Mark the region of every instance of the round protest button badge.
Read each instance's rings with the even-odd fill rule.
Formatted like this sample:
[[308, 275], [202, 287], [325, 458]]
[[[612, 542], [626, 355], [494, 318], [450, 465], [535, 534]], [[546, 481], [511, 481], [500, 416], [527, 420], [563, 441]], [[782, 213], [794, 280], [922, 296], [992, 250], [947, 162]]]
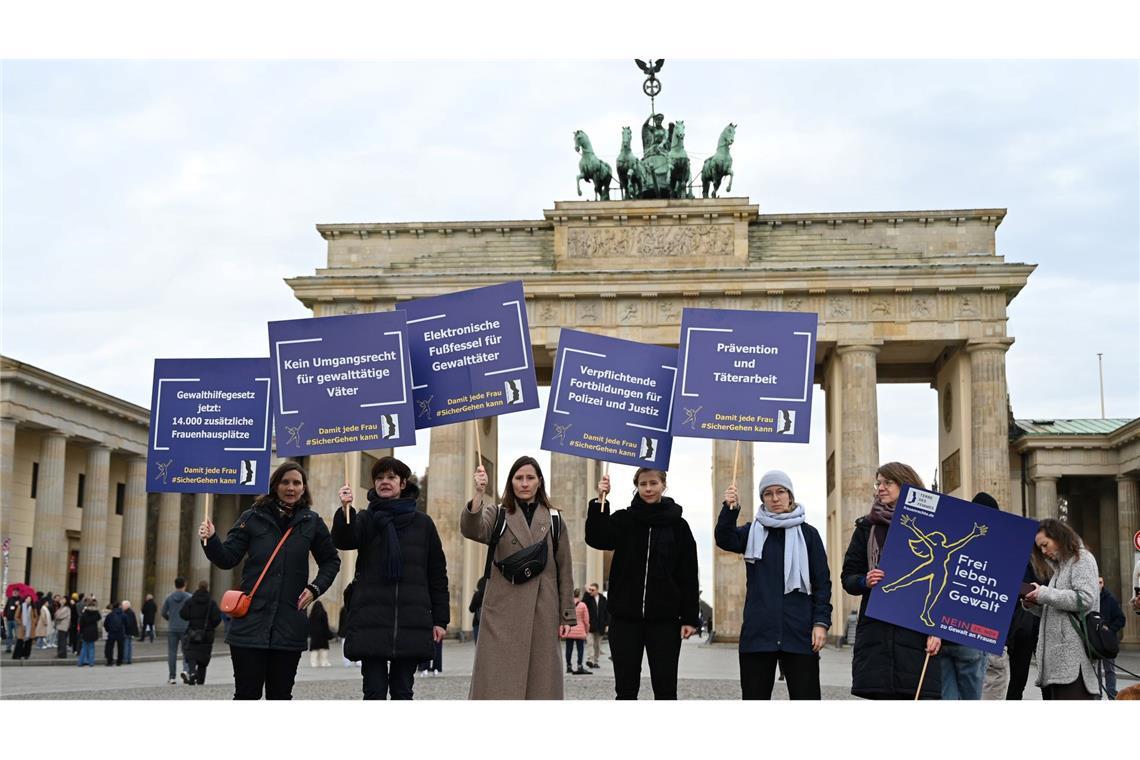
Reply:
[[1140, 551], [1140, 531], [1138, 531], [1134, 534], [1133, 541], [1134, 547], [1136, 551]]

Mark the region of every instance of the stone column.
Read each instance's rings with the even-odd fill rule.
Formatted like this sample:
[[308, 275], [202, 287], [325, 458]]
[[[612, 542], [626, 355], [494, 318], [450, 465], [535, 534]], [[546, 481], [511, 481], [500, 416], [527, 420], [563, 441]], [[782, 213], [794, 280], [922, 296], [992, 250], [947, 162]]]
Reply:
[[[159, 502], [156, 548], [155, 593], [156, 601], [160, 608], [165, 597], [174, 590], [174, 581], [178, 574], [178, 566], [180, 539], [181, 493], [162, 493]], [[159, 615], [156, 619], [156, 627], [164, 632], [167, 627], [166, 622]]]
[[[11, 526], [14, 494], [13, 484], [15, 449], [15, 436], [18, 423], [14, 418], [0, 418], [0, 511], [3, 515], [3, 523]], [[35, 556], [33, 552], [33, 561]]]
[[879, 465], [877, 413], [877, 355], [879, 347], [871, 345], [844, 345], [835, 349], [841, 361], [841, 418], [838, 422], [841, 431], [840, 442], [842, 449], [840, 480], [842, 492], [842, 519], [845, 531], [844, 540], [849, 539], [856, 518], [868, 511], [871, 500], [875, 472]]
[[[345, 459], [349, 459], [349, 477], [355, 481], [359, 468], [360, 456], [357, 452], [314, 455], [309, 458], [306, 470], [308, 478], [308, 491], [312, 501], [312, 507], [331, 529], [334, 513], [339, 507], [338, 491], [345, 484], [346, 474]], [[341, 551], [341, 568], [331, 586], [320, 598], [328, 614], [331, 622], [339, 619], [343, 588], [352, 580], [356, 551]], [[354, 499], [355, 506], [359, 510], [367, 507], [367, 499], [358, 487]], [[310, 553], [308, 560], [308, 576], [311, 580], [318, 573], [316, 562]]]
[[[461, 629], [463, 613], [469, 600], [463, 598], [465, 542], [459, 531], [459, 521], [462, 507], [471, 497], [476, 454], [468, 442], [469, 425], [452, 424], [432, 428], [429, 451], [429, 491], [427, 512], [435, 522], [447, 560], [449, 581], [450, 617], [449, 634]], [[488, 483], [488, 496], [493, 499], [498, 483]], [[501, 481], [505, 474], [498, 477]]]
[[43, 436], [41, 443], [38, 480], [33, 531], [33, 554], [30, 580], [32, 585], [38, 589], [62, 592], [67, 588], [68, 545], [63, 525], [63, 506], [67, 436], [57, 431], [50, 431]]
[[146, 542], [147, 495], [146, 490], [146, 458], [141, 456], [133, 456], [128, 462], [127, 477], [122, 530], [120, 560], [120, 588], [124, 599], [130, 600], [134, 609], [139, 610], [143, 600], [145, 571], [144, 566]]
[[1058, 498], [1058, 478], [1049, 476], [1038, 476], [1033, 479], [1035, 492], [1034, 519], [1039, 521], [1046, 518], [1057, 518], [1059, 514], [1057, 506]]
[[[746, 591], [746, 576], [741, 555], [727, 552], [713, 547], [713, 627], [716, 641], [739, 642]], [[735, 457], [736, 461], [736, 483], [741, 502], [738, 525], [754, 518], [753, 506], [754, 500], [752, 443], [743, 441], [739, 445], [739, 456], [736, 457], [737, 441], [713, 439], [712, 493], [711, 502], [714, 506], [712, 517], [714, 526], [719, 514], [725, 488], [731, 484]]]
[[1104, 580], [1105, 586], [1119, 601], [1121, 586], [1119, 525], [1117, 511], [1117, 494], [1104, 488], [1105, 481], [1100, 481], [1099, 519], [1099, 538], [1100, 554], [1097, 558], [1100, 574]]
[[[551, 454], [551, 470], [547, 484], [547, 491], [553, 504], [561, 509], [561, 513], [565, 521], [563, 538], [570, 542], [573, 565], [573, 583], [577, 588], [586, 582], [587, 557], [584, 530], [588, 498], [596, 497], [596, 490], [589, 482], [589, 459], [556, 452]], [[611, 501], [611, 511], [615, 507]]]
[[189, 574], [187, 578], [187, 588], [192, 594], [197, 588], [197, 584], [202, 580], [210, 581], [210, 563], [206, 556], [197, 533], [199, 527], [205, 518], [207, 498], [211, 498], [211, 519], [215, 524], [215, 530], [221, 532], [223, 537], [227, 528], [218, 526], [217, 519], [217, 498], [202, 494], [194, 494], [194, 507], [191, 534], [185, 538], [190, 542], [189, 555]]
[[1120, 600], [1125, 608], [1126, 626], [1124, 630], [1124, 641], [1133, 645], [1140, 644], [1140, 617], [1129, 610], [1126, 606], [1133, 593], [1132, 578], [1135, 561], [1135, 552], [1132, 542], [1135, 532], [1140, 529], [1140, 490], [1136, 477], [1117, 477], [1117, 505], [1120, 569], [1123, 596]]
[[101, 444], [94, 444], [88, 450], [81, 528], [81, 545], [78, 569], [78, 585], [81, 590], [95, 595], [101, 606], [114, 601], [109, 598], [110, 588], [110, 559], [107, 555], [107, 539], [108, 525], [110, 448]]
[[[838, 511], [840, 541], [837, 547], [837, 563], [841, 568], [843, 555], [850, 541], [856, 519], [868, 511], [873, 495], [874, 474], [879, 465], [877, 406], [877, 355], [880, 347], [870, 344], [839, 345], [835, 351], [838, 363], [838, 382], [832, 382], [832, 391], [839, 394], [839, 417], [832, 422], [838, 427], [837, 446], [839, 500]], [[830, 635], [841, 635], [848, 610], [858, 605], [859, 600], [842, 592], [837, 575], [831, 579], [839, 593], [833, 593], [834, 623]]]
[[971, 374], [971, 436], [972, 486], [964, 491], [971, 494], [978, 491], [988, 492], [1004, 507], [1008, 507], [1010, 482], [1008, 400], [1005, 365], [1005, 354], [1014, 340], [1007, 338], [967, 344], [966, 350], [970, 360]]

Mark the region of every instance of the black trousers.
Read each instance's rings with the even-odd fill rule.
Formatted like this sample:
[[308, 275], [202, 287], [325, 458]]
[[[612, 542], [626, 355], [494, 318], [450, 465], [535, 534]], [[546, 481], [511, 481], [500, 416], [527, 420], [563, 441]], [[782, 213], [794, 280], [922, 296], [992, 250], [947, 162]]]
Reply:
[[1007, 649], [1009, 656], [1010, 678], [1007, 690], [1006, 701], [1022, 700], [1029, 673], [1031, 660], [1036, 648], [1038, 636], [1033, 631], [1027, 632], [1022, 631], [1014, 634], [1007, 642]]
[[585, 645], [585, 640], [577, 639], [565, 639], [565, 658], [568, 671], [572, 666], [572, 652], [575, 645], [577, 649], [578, 668], [583, 670], [583, 664]]
[[105, 657], [107, 665], [111, 665], [113, 660], [113, 654], [117, 651], [117, 657], [114, 658], [114, 662], [117, 666], [122, 664], [124, 652], [124, 643], [122, 639], [107, 639], [105, 646]]
[[200, 685], [205, 684], [206, 673], [209, 662], [209, 656], [203, 659], [199, 659], [193, 655], [187, 655], [185, 659], [189, 665], [188, 676], [193, 684]]
[[746, 700], [770, 700], [774, 684], [777, 663], [785, 677], [790, 699], [795, 700], [821, 700], [819, 669], [819, 658], [817, 654], [799, 654], [782, 652], [746, 653], [742, 651], [739, 655], [742, 698]]
[[364, 659], [361, 663], [363, 682], [363, 700], [386, 700], [390, 694], [392, 700], [412, 700], [414, 679], [417, 665], [417, 659], [400, 658], [391, 660], [379, 659]]
[[64, 632], [59, 632], [57, 636], [57, 658], [66, 658], [68, 655], [68, 635]]
[[1095, 697], [1086, 690], [1082, 677], [1078, 675], [1077, 679], [1068, 684], [1058, 684], [1045, 686], [1041, 687], [1042, 697], [1043, 700], [1093, 700]]
[[235, 687], [234, 700], [257, 700], [262, 698], [263, 690], [266, 700], [291, 700], [293, 686], [301, 652], [280, 650], [250, 648], [231, 645], [231, 657], [234, 671]]
[[680, 623], [671, 621], [666, 622], [633, 620], [614, 618], [610, 622], [609, 641], [614, 670], [616, 698], [620, 700], [636, 700], [639, 693], [643, 652], [647, 655], [654, 697], [658, 700], [677, 700], [678, 663], [681, 644]]

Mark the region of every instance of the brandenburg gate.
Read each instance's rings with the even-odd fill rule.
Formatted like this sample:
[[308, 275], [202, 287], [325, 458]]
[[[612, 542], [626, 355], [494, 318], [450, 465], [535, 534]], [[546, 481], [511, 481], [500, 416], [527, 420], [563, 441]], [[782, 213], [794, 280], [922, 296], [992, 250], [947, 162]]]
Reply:
[[[978, 490], [989, 491], [1005, 509], [1010, 503], [1009, 416], [1004, 355], [1014, 340], [1006, 333], [1007, 307], [1036, 267], [1005, 262], [995, 249], [995, 232], [1006, 214], [1004, 209], [764, 214], [746, 198], [555, 202], [538, 220], [507, 221], [323, 224], [316, 227], [327, 243], [327, 267], [288, 281], [298, 299], [318, 317], [398, 308], [401, 301], [516, 280], [522, 280], [539, 383], [549, 383], [561, 328], [566, 327], [647, 343], [676, 347], [684, 307], [814, 312], [819, 318], [816, 379], [826, 398], [826, 456], [819, 473], [827, 489], [826, 541], [833, 582], [833, 636], [842, 634], [847, 611], [857, 602], [839, 587], [842, 559], [857, 517], [868, 512], [878, 455], [877, 383], [930, 383], [938, 392], [938, 413], [925, 424], [938, 435], [943, 492], [968, 499]], [[482, 569], [482, 548], [460, 538], [458, 509], [469, 497], [479, 434], [484, 463], [496, 483], [497, 422], [492, 419], [431, 429], [427, 510], [437, 524], [448, 560], [454, 632], [471, 628], [467, 604]], [[555, 453], [548, 476], [553, 502], [563, 508], [575, 560], [575, 584], [602, 580], [602, 554], [584, 546], [584, 523], [589, 483], [597, 481], [597, 462]], [[740, 629], [745, 590], [744, 568], [738, 557], [714, 549], [714, 622], [719, 640], [733, 640]], [[332, 493], [344, 482], [342, 455], [312, 456], [309, 467], [314, 493]], [[716, 505], [733, 469], [734, 442], [714, 440], [708, 503]], [[737, 478], [747, 518], [755, 500], [751, 456], [741, 456]], [[354, 577], [349, 557], [326, 601], [335, 619], [341, 588]], [[360, 489], [370, 485], [361, 465]]]

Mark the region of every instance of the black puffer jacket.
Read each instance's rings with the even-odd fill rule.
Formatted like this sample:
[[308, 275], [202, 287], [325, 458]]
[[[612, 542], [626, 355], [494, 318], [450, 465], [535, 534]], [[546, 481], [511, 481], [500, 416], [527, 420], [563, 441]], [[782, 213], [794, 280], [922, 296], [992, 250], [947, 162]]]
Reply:
[[[299, 507], [289, 524], [294, 529], [266, 574], [252, 601], [248, 615], [233, 619], [226, 637], [226, 643], [241, 647], [293, 651], [305, 651], [308, 637], [308, 620], [306, 614], [297, 608], [298, 599], [308, 583], [309, 557], [311, 553], [318, 565], [318, 573], [312, 584], [320, 594], [328, 590], [340, 569], [340, 560], [326, 525], [317, 513], [307, 507]], [[248, 556], [242, 569], [240, 588], [249, 593], [284, 532], [275, 517], [272, 503], [249, 509], [242, 513], [223, 541], [215, 534], [206, 542], [205, 553], [212, 563], [223, 569], [232, 568]]]
[[[398, 499], [380, 500], [373, 489], [369, 491], [369, 507], [361, 512], [352, 511], [351, 520], [346, 523], [343, 509], [337, 509], [333, 521], [332, 536], [338, 549], [359, 549], [348, 617], [342, 621], [345, 653], [350, 660], [409, 658], [421, 660], [432, 658], [434, 650], [432, 626], [446, 628], [451, 617], [445, 556], [436, 527], [430, 517], [413, 509], [420, 489], [410, 482]], [[401, 560], [400, 580], [389, 578], [389, 551], [385, 527], [390, 519], [395, 527]], [[392, 509], [401, 507], [408, 511], [393, 515]]]
[[179, 616], [188, 621], [188, 629], [183, 635], [183, 648], [187, 655], [208, 664], [215, 639], [215, 629], [221, 621], [220, 610], [217, 603], [212, 600], [208, 591], [199, 589], [181, 606]]
[[[870, 590], [864, 582], [869, 569], [867, 546], [872, 525], [864, 516], [857, 521], [842, 567], [842, 584], [847, 593], [863, 597], [860, 606], [852, 668], [852, 695], [873, 699], [914, 699], [925, 658], [927, 635], [865, 616]], [[940, 664], [933, 658], [926, 671], [921, 694], [922, 699], [941, 699]]]
[[100, 636], [99, 627], [99, 623], [101, 619], [101, 614], [93, 606], [88, 606], [84, 611], [80, 617], [80, 632], [82, 640], [86, 642], [93, 642], [98, 640]]
[[586, 544], [596, 549], [614, 551], [610, 572], [608, 615], [614, 618], [637, 620], [670, 621], [696, 626], [699, 619], [699, 588], [696, 544], [688, 525], [682, 516], [682, 507], [666, 496], [651, 506], [635, 495], [629, 508], [610, 514], [608, 499], [604, 512], [596, 499], [589, 502], [585, 531]]

